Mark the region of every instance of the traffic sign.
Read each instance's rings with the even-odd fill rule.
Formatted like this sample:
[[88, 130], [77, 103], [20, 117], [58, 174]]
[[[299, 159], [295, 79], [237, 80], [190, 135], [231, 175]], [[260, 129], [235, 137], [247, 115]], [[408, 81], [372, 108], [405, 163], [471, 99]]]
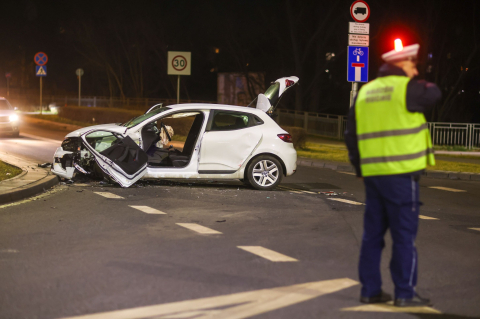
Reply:
[[349, 46], [369, 46], [369, 35], [363, 35], [353, 34], [349, 34]]
[[84, 74], [84, 70], [80, 68], [79, 67], [76, 71], [76, 75], [79, 76], [83, 76]]
[[43, 77], [47, 76], [47, 66], [43, 65], [44, 66], [36, 66], [36, 76], [39, 77]]
[[353, 2], [350, 8], [350, 12], [353, 19], [357, 22], [362, 23], [367, 21], [370, 15], [370, 9], [368, 5], [365, 1], [361, 0], [358, 0]]
[[368, 69], [369, 51], [369, 47], [357, 46], [348, 46], [348, 52], [347, 75], [347, 82], [368, 82]]
[[349, 33], [358, 34], [369, 34], [369, 28], [370, 24], [368, 23], [363, 23], [349, 22]]
[[34, 59], [35, 62], [38, 66], [42, 66], [47, 64], [48, 60], [48, 56], [44, 53], [43, 52], [39, 52], [35, 54]]
[[5, 77], [7, 78], [11, 78], [12, 75], [11, 72], [7, 72], [6, 74], [5, 72]]
[[191, 75], [191, 52], [168, 51], [168, 64], [167, 66], [169, 75]]

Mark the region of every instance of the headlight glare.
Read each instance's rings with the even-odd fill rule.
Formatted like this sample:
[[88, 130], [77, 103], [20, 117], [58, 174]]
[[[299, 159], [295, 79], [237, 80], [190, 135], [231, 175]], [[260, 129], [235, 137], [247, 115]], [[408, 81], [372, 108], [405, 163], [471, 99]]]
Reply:
[[18, 115], [14, 114], [15, 115], [10, 115], [9, 118], [10, 122], [15, 122], [19, 120], [19, 119]]

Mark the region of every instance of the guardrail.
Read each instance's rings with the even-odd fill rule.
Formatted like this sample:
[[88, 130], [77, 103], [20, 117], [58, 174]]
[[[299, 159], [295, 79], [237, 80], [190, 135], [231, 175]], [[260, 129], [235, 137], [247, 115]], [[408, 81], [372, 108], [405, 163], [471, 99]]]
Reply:
[[[279, 125], [289, 126], [302, 127], [306, 130], [307, 134], [313, 134], [321, 136], [343, 139], [346, 126], [346, 116], [287, 110], [280, 109], [275, 111], [277, 115], [276, 120]], [[432, 139], [433, 145], [446, 146], [461, 146], [469, 149], [480, 148], [480, 124], [449, 123], [433, 122], [429, 122], [428, 125]]]

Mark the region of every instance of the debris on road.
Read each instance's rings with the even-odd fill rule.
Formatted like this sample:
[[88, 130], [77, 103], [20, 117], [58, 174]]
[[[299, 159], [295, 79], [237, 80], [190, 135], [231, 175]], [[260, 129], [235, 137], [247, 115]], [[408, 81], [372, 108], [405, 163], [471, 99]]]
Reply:
[[339, 194], [333, 191], [330, 191], [326, 192], [321, 192], [319, 193], [327, 196], [338, 196]]
[[52, 165], [51, 163], [45, 162], [47, 163], [39, 164], [38, 163], [38, 167], [44, 168], [51, 167]]
[[226, 220], [219, 220], [215, 221], [220, 223], [221, 222], [226, 222]]

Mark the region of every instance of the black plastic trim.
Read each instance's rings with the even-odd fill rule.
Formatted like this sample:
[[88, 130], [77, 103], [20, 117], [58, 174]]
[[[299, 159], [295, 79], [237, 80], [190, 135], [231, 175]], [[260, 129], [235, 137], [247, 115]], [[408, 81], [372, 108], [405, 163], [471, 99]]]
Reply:
[[236, 172], [235, 170], [199, 170], [198, 173], [201, 174], [232, 174]]

